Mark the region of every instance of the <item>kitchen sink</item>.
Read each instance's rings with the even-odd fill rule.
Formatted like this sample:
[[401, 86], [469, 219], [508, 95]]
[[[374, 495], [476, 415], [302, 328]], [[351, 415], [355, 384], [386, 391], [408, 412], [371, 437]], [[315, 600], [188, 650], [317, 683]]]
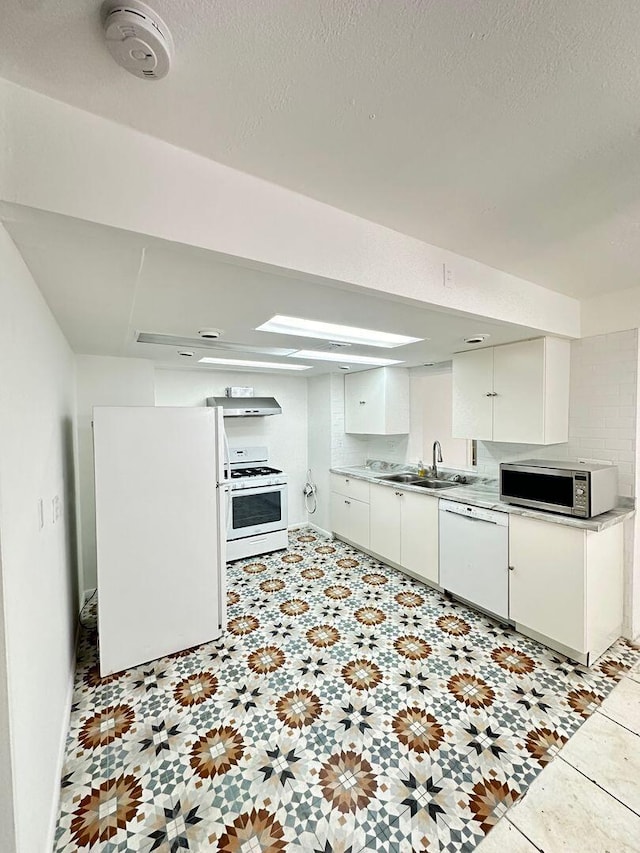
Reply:
[[399, 473], [382, 477], [380, 479], [390, 482], [400, 483], [408, 485], [413, 485], [433, 489], [444, 489], [454, 487], [461, 484], [447, 480], [443, 480], [424, 477], [417, 477], [416, 474], [406, 473]]
[[445, 489], [455, 487], [461, 485], [460, 483], [456, 482], [447, 481], [424, 478], [417, 478], [409, 481], [409, 485], [433, 489]]
[[400, 483], [411, 483], [418, 478], [415, 473], [399, 473], [398, 474], [388, 475], [378, 478], [386, 481]]

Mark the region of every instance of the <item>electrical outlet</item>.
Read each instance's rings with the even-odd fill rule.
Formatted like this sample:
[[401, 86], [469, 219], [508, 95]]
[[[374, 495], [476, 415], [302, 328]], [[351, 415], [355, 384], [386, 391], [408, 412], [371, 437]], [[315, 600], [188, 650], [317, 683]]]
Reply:
[[55, 495], [52, 499], [52, 523], [55, 524], [58, 520], [60, 516], [60, 500], [58, 495]]
[[443, 262], [443, 286], [449, 288], [454, 287], [455, 283], [455, 278], [453, 269], [447, 264]]

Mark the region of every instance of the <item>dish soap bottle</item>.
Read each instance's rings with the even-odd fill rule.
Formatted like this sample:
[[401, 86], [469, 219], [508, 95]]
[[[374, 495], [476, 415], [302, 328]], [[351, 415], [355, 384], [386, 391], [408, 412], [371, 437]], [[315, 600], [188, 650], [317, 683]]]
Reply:
[[418, 460], [418, 475], [419, 477], [423, 477], [426, 475], [426, 471], [422, 460]]

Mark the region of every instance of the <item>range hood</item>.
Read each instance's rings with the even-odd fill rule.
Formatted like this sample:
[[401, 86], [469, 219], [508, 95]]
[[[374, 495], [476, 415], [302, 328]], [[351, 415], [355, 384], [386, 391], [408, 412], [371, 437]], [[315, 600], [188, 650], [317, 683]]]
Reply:
[[223, 417], [251, 417], [281, 414], [282, 410], [276, 399], [272, 397], [234, 397], [221, 396], [217, 397], [210, 397], [206, 399], [207, 406], [214, 407], [221, 406], [223, 409]]

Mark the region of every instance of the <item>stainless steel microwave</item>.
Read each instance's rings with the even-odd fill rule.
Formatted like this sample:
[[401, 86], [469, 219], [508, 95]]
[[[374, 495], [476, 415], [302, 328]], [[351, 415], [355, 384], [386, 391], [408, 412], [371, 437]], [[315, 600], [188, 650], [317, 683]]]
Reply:
[[616, 466], [568, 461], [538, 460], [525, 460], [512, 463], [500, 463], [500, 500], [512, 504], [585, 518], [596, 516], [615, 507], [618, 493], [618, 474]]

